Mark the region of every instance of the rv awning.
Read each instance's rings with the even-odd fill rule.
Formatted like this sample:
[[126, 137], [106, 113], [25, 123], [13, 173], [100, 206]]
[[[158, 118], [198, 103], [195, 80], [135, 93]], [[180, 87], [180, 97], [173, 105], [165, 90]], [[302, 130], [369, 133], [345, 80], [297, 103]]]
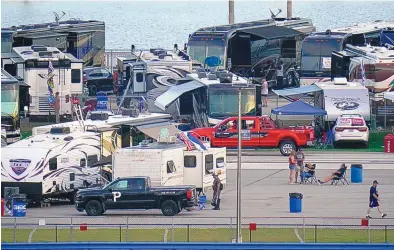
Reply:
[[268, 39], [272, 39], [286, 37], [291, 37], [296, 36], [302, 34], [302, 33], [296, 30], [290, 28], [279, 26], [264, 26], [266, 27], [261, 27], [237, 30], [237, 33], [244, 33], [254, 35], [263, 38]]
[[394, 101], [394, 92], [384, 92], [384, 98], [389, 100]]
[[164, 110], [171, 104], [176, 100], [183, 94], [189, 91], [191, 91], [204, 86], [204, 85], [196, 81], [192, 81], [177, 85], [170, 88], [156, 99], [154, 103], [156, 106], [163, 110]]
[[278, 90], [273, 90], [274, 93], [279, 96], [289, 96], [303, 94], [319, 91], [321, 90], [318, 86], [314, 85], [309, 85], [311, 86], [306, 86], [297, 88], [293, 88]]
[[160, 133], [163, 128], [168, 130], [169, 136], [176, 136], [177, 133], [181, 132], [183, 131], [181, 131], [175, 127], [175, 125], [168, 123], [156, 123], [158, 124], [153, 124], [138, 126], [136, 128], [146, 135], [152, 138], [153, 139], [157, 140], [158, 136], [159, 138]]

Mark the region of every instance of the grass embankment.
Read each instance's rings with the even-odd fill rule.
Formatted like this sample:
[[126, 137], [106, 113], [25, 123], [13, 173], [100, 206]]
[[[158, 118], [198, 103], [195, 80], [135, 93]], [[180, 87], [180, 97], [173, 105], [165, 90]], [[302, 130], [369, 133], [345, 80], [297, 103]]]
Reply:
[[[235, 238], [235, 229], [220, 228], [204, 229], [191, 227], [189, 229], [185, 228], [177, 228], [173, 230], [169, 227], [168, 229], [163, 228], [159, 229], [129, 229], [127, 234], [126, 228], [122, 228], [120, 236], [120, 228], [104, 229], [99, 229], [91, 228], [86, 231], [81, 231], [74, 229], [72, 233], [72, 241], [89, 242], [118, 242], [122, 241], [137, 242], [162, 242], [166, 239], [169, 243], [173, 240], [176, 242], [231, 242], [231, 239]], [[316, 233], [314, 228], [307, 228], [305, 231], [305, 242], [346, 243], [364, 243], [368, 242], [368, 230], [352, 229], [345, 229], [317, 228]], [[295, 233], [294, 228], [262, 228], [252, 232], [252, 242], [300, 242]], [[70, 242], [70, 228], [61, 228], [56, 231], [54, 227], [50, 229], [38, 229], [34, 232], [31, 242]], [[388, 229], [385, 236], [385, 229], [370, 230], [371, 242], [374, 243], [394, 242], [394, 229]], [[33, 229], [17, 229], [16, 234], [16, 242], [28, 242], [29, 236]], [[14, 233], [13, 229], [1, 229], [2, 242], [14, 242]], [[248, 229], [243, 229], [243, 242], [250, 242], [250, 235]], [[301, 228], [297, 230], [299, 235], [303, 239], [303, 231]], [[174, 232], [174, 237], [171, 236]]]

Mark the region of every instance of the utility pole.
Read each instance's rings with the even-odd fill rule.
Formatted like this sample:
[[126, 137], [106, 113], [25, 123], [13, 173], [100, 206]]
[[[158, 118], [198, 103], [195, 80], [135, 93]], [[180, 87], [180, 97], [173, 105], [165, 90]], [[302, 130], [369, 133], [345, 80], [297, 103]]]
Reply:
[[234, 13], [234, 0], [229, 0], [229, 24], [234, 24], [235, 20]]
[[287, 0], [287, 18], [292, 18], [292, 0]]
[[242, 243], [241, 222], [241, 215], [242, 217], [241, 208], [241, 203], [242, 205], [241, 198], [241, 164], [242, 158], [241, 160], [242, 152], [242, 132], [241, 128], [242, 124], [242, 100], [241, 102], [242, 96], [242, 89], [243, 88], [239, 87], [238, 92], [238, 150], [237, 171], [237, 179], [236, 183], [237, 193], [237, 207], [236, 205], [237, 214], [236, 219], [237, 217], [236, 226], [236, 242], [238, 243]]

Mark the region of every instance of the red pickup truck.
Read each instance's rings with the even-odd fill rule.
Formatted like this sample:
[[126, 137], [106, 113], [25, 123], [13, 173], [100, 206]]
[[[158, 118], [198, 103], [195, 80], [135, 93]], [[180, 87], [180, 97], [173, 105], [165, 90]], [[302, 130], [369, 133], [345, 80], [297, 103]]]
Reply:
[[[242, 117], [242, 148], [274, 148], [279, 147], [281, 154], [285, 156], [289, 155], [291, 151], [301, 147], [312, 145], [314, 138], [314, 130], [312, 127], [304, 126], [300, 126], [285, 128], [276, 128], [274, 121], [268, 116], [255, 117], [253, 116]], [[221, 147], [236, 148], [238, 145], [238, 140], [237, 117], [232, 117], [224, 120], [213, 127], [193, 129], [191, 132], [201, 139], [208, 139], [211, 143], [211, 147]]]

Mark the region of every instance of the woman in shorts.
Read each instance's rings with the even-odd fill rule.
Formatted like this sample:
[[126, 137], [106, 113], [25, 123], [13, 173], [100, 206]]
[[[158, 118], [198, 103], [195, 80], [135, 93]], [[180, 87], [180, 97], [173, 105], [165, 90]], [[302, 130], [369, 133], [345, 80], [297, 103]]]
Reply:
[[293, 149], [289, 156], [289, 183], [291, 184], [295, 184], [294, 180], [295, 178], [295, 171], [296, 165], [295, 152]]

